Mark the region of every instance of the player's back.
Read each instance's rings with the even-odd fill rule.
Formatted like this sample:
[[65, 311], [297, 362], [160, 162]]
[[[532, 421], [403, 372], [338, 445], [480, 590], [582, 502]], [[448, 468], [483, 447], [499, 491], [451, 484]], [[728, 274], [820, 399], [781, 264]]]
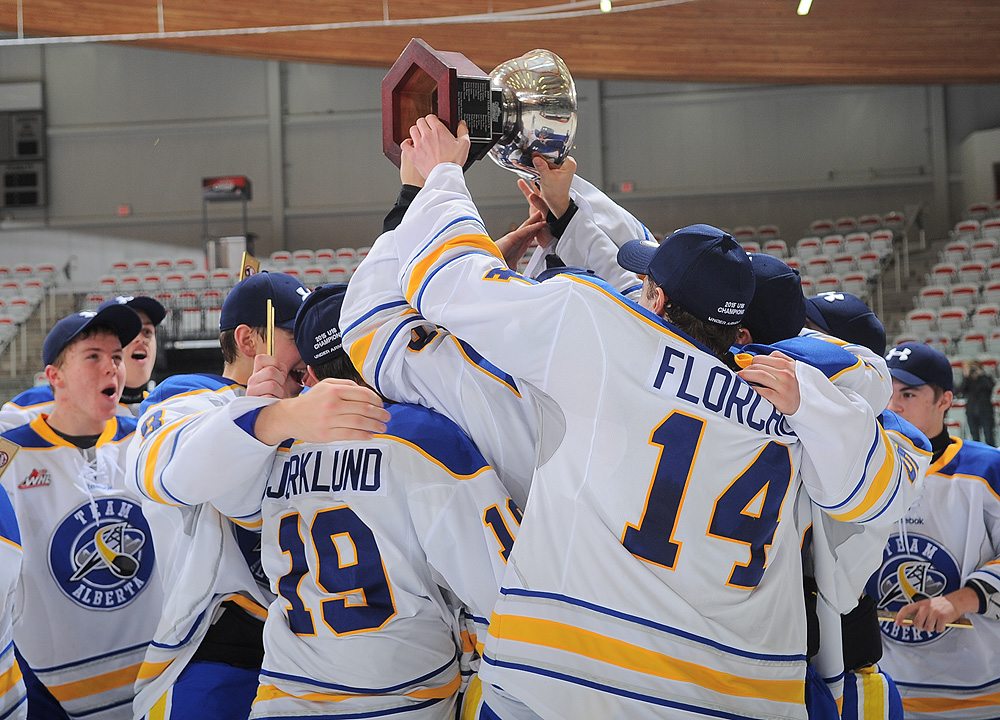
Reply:
[[[561, 318], [539, 382], [561, 408], [566, 438], [539, 469], [490, 632], [484, 676], [534, 707], [569, 716], [619, 716], [664, 707], [721, 709], [750, 717], [801, 717], [805, 639], [798, 542], [789, 507], [795, 497], [802, 446], [785, 417], [700, 344], [633, 303], [585, 278], [550, 281], [579, 285]], [[568, 681], [556, 693], [550, 684], [553, 675]], [[623, 696], [642, 700], [623, 708]], [[593, 344], [581, 347], [580, 337], [591, 337]]]
[[333, 712], [406, 712], [408, 717], [451, 718], [460, 681], [457, 654], [460, 629], [455, 621], [460, 602], [483, 624], [496, 598], [499, 579], [519, 518], [492, 469], [468, 438], [451, 421], [425, 408], [394, 404], [386, 432], [367, 442], [345, 442], [322, 445], [295, 442], [278, 450], [263, 501], [262, 560], [278, 598], [271, 606], [265, 628], [265, 658], [254, 718], [289, 712], [323, 715]]

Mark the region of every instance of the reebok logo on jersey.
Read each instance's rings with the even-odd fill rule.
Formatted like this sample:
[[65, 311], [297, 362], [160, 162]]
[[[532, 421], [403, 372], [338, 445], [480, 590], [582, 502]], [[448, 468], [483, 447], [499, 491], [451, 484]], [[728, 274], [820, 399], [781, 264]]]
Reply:
[[51, 475], [47, 469], [33, 469], [29, 475], [16, 486], [21, 490], [39, 487], [45, 487], [51, 485]]

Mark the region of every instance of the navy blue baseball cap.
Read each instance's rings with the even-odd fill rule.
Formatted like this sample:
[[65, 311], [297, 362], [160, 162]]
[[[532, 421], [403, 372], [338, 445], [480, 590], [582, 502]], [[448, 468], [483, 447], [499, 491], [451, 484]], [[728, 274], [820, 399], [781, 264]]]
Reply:
[[231, 330], [242, 324], [252, 327], [266, 327], [267, 322], [266, 300], [271, 299], [274, 310], [275, 326], [289, 331], [294, 328], [296, 314], [310, 291], [297, 279], [281, 272], [260, 272], [242, 280], [232, 288], [223, 303], [220, 318], [220, 331]]
[[927, 344], [915, 342], [907, 342], [896, 346], [885, 355], [887, 364], [892, 377], [910, 387], [916, 387], [928, 384], [937, 386], [947, 391], [953, 390], [953, 380], [952, 369], [947, 357], [939, 351]]
[[663, 289], [669, 300], [700, 320], [720, 325], [729, 326], [740, 324], [754, 293], [755, 283], [753, 270], [749, 257], [731, 235], [710, 225], [698, 224], [681, 228], [666, 238], [659, 245], [653, 240], [635, 240], [625, 243], [620, 249], [617, 257], [620, 267], [640, 275], [647, 275]]
[[89, 328], [97, 326], [107, 327], [117, 335], [122, 347], [127, 345], [141, 332], [142, 322], [137, 313], [125, 305], [113, 304], [98, 311], [85, 311], [69, 315], [59, 320], [44, 338], [42, 350], [42, 359], [45, 366], [53, 364], [64, 349], [78, 336]]
[[98, 306], [98, 311], [114, 305], [123, 305], [146, 314], [152, 324], [156, 327], [162, 322], [166, 315], [166, 309], [156, 300], [147, 296], [116, 296], [116, 297], [106, 301]]
[[338, 353], [344, 353], [341, 333], [339, 327], [340, 315], [347, 288], [345, 283], [321, 285], [314, 289], [300, 306], [294, 322], [294, 340], [303, 362], [311, 366], [330, 361]]
[[806, 314], [808, 319], [825, 332], [844, 341], [865, 347], [880, 355], [884, 355], [886, 351], [886, 336], [884, 326], [872, 310], [858, 297], [846, 292], [827, 292], [806, 298]]
[[796, 337], [804, 326], [806, 317], [805, 299], [801, 287], [800, 273], [779, 259], [765, 254], [749, 254], [755, 280], [755, 290], [741, 325], [751, 333], [754, 343], [768, 344]]

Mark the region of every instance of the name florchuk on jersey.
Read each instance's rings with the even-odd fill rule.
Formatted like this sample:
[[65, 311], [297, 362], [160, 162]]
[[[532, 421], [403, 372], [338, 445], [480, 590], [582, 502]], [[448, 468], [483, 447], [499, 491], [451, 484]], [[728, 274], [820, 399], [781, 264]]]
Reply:
[[69, 599], [83, 607], [96, 610], [114, 610], [130, 604], [146, 586], [153, 571], [155, 556], [149, 528], [138, 504], [126, 498], [96, 498], [93, 503], [83, 504], [60, 521], [56, 527], [49, 548], [49, 565], [56, 583]]

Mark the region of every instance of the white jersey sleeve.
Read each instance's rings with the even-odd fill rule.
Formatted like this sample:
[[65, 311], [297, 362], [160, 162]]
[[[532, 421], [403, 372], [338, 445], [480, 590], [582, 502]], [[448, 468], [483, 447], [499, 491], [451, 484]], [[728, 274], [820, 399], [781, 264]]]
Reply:
[[21, 539], [13, 507], [5, 491], [0, 488], [0, 718], [19, 720], [27, 716], [25, 688], [22, 673], [14, 654], [13, 621], [15, 593], [21, 569], [22, 557]]
[[799, 338], [813, 338], [842, 348], [857, 358], [857, 365], [845, 369], [835, 378], [830, 378], [839, 386], [854, 390], [867, 400], [877, 415], [883, 411], [887, 406], [892, 394], [891, 378], [884, 358], [864, 346], [846, 342], [826, 334], [805, 328], [800, 334]]
[[558, 255], [567, 265], [581, 267], [591, 270], [625, 296], [635, 300], [642, 287], [640, 278], [617, 264], [617, 251], [622, 244], [634, 239], [652, 239], [653, 235], [642, 223], [598, 189], [579, 176], [574, 176], [570, 194], [578, 208], [563, 233], [553, 246], [536, 249], [524, 274], [535, 277], [545, 268], [544, 257], [552, 252]]
[[398, 282], [399, 266], [392, 233], [381, 235], [352, 277], [340, 316], [345, 348], [365, 380], [378, 392], [393, 401], [418, 404], [440, 412], [456, 422], [473, 440], [522, 508], [526, 500], [537, 456], [538, 415], [531, 386], [514, 378], [482, 357], [473, 347], [413, 311], [401, 294]]
[[[571, 276], [536, 285], [507, 270], [494, 242], [489, 238], [457, 165], [440, 164], [431, 173], [394, 236], [398, 254], [404, 258], [400, 280], [405, 299], [424, 317], [444, 326], [484, 352], [518, 378], [526, 379], [562, 407], [573, 407], [575, 396], [586, 389], [603, 387], [607, 365], [604, 342], [609, 341], [611, 328], [598, 327], [577, 294], [596, 284]], [[898, 461], [877, 425], [871, 407], [858, 397], [846, 397], [818, 370], [802, 363], [796, 365], [802, 400], [799, 410], [787, 419], [799, 437], [814, 468], [808, 489], [814, 500], [842, 519], [862, 521], [880, 511], [899, 476]], [[574, 352], [578, 355], [577, 374], [570, 383], [550, 362], [561, 335], [577, 337]], [[859, 457], [856, 447], [866, 447], [866, 454]], [[497, 338], [498, 327], [504, 327], [502, 341]]]
[[[260, 409], [269, 403], [266, 399], [249, 399], [240, 403], [233, 403], [233, 398], [243, 396], [243, 388], [223, 378], [212, 376], [190, 375], [167, 381], [148, 398], [139, 421], [136, 440], [130, 446], [127, 457], [127, 479], [131, 488], [145, 498], [164, 505], [189, 506], [210, 502], [222, 513], [238, 524], [251, 529], [259, 528], [260, 493], [265, 482], [263, 459], [270, 457], [274, 448], [258, 441], [252, 432], [252, 425]], [[210, 482], [205, 482], [206, 466], [217, 468]]]

